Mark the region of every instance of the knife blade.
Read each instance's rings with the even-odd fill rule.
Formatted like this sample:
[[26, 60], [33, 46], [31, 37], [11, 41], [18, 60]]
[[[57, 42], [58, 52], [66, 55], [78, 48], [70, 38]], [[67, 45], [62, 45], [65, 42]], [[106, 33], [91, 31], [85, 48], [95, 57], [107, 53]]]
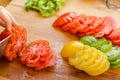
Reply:
[[1, 40], [0, 41], [0, 57], [3, 55], [4, 51], [5, 48], [9, 40], [12, 35], [8, 35], [8, 36]]

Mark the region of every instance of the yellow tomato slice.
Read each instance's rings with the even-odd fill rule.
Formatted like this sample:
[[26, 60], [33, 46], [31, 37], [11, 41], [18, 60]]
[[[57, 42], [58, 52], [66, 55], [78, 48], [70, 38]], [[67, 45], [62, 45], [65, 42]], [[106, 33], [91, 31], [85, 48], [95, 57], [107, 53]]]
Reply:
[[110, 64], [109, 61], [105, 61], [107, 62], [103, 65], [105, 66], [102, 66], [99, 70], [95, 71], [87, 71], [86, 73], [90, 74], [88, 75], [96, 76], [101, 74], [108, 70], [110, 68]]
[[62, 49], [61, 54], [62, 57], [70, 57], [76, 53], [82, 48], [83, 48], [83, 44], [79, 41], [70, 41], [72, 42], [68, 42]]
[[83, 50], [81, 50], [74, 55], [75, 56], [69, 57], [68, 56], [68, 60], [69, 64], [74, 65], [79, 64], [82, 60], [77, 56], [82, 56], [80, 57], [84, 56], [85, 57], [84, 53], [83, 55]]
[[87, 60], [90, 59], [91, 55], [90, 53], [93, 51], [90, 49], [91, 48], [86, 45], [84, 45], [83, 48], [84, 49], [82, 49], [77, 53], [76, 54], [76, 55], [68, 58], [70, 64], [73, 65], [78, 65]]
[[95, 60], [98, 58], [98, 52], [95, 52], [97, 51], [93, 49], [95, 48], [91, 47], [91, 50], [92, 52], [88, 54], [91, 54], [90, 58], [88, 58], [88, 60], [82, 62], [82, 63], [74, 66], [78, 69], [86, 70], [85, 69], [87, 68], [91, 65], [93, 65]]
[[[102, 56], [100, 51], [98, 51], [98, 56], [99, 54], [98, 58], [94, 61], [94, 64], [85, 69], [86, 73], [88, 71], [90, 71], [97, 68], [99, 66], [104, 62], [104, 56]], [[97, 50], [97, 49], [96, 48], [96, 50]]]
[[91, 69], [90, 71], [95, 72], [93, 71], [97, 72], [99, 69], [103, 69], [102, 68], [108, 60], [106, 55], [105, 54], [101, 52], [100, 55], [103, 56], [103, 61], [101, 61], [101, 64], [97, 65], [95, 69]]

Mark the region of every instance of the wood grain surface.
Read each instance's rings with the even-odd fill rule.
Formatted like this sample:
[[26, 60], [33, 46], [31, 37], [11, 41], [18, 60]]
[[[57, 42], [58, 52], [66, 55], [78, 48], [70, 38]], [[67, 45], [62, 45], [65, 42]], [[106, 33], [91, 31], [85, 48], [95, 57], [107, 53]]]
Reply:
[[0, 76], [0, 80], [10, 80], [4, 77]]
[[52, 48], [55, 54], [57, 55], [58, 59], [57, 63], [55, 67], [48, 68], [38, 71], [36, 71], [30, 68], [25, 67], [25, 66], [20, 63], [19, 58], [15, 59], [13, 62], [9, 62], [7, 61], [3, 58], [0, 59], [0, 76], [6, 77], [7, 78], [11, 80], [120, 80], [120, 68], [114, 69], [110, 69], [106, 72], [98, 76], [90, 76], [85, 73], [74, 68], [68, 64], [67, 60], [61, 58], [60, 53], [61, 50], [65, 43], [66, 43], [72, 40], [74, 40], [78, 39], [74, 36], [64, 32], [56, 29], [52, 27], [52, 24], [56, 18], [57, 18], [64, 13], [68, 12], [69, 11], [75, 11], [78, 15], [83, 13], [87, 15], [104, 16], [110, 16], [115, 18], [117, 25], [117, 27], [120, 27], [120, 11], [118, 10], [108, 9], [106, 6], [104, 1], [102, 0], [68, 0], [61, 10], [57, 12], [56, 13], [54, 16], [46, 18], [41, 16], [38, 12], [32, 11], [33, 10], [26, 12], [24, 9], [26, 0], [12, 0], [6, 8], [7, 8], [14, 17], [18, 23], [20, 25], [26, 27], [28, 34], [27, 33], [28, 37], [27, 43], [31, 42], [32, 41], [40, 39], [49, 41]]
[[0, 6], [4, 6], [8, 5], [11, 0], [0, 0]]

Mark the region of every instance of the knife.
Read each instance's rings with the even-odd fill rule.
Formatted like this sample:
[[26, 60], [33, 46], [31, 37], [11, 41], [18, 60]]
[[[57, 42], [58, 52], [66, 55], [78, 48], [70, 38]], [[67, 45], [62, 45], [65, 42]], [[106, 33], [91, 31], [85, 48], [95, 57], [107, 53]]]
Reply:
[[12, 35], [9, 35], [4, 38], [5, 39], [0, 40], [0, 57], [3, 55], [4, 51], [5, 48], [9, 40]]

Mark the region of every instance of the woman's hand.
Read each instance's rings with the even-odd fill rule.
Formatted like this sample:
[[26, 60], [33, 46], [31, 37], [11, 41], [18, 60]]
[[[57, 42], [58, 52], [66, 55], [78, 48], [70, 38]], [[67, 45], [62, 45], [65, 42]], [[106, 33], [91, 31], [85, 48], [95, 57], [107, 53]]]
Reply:
[[7, 11], [4, 7], [0, 6], [0, 25], [6, 28], [11, 31], [12, 24], [13, 25], [17, 25], [17, 24], [14, 18], [13, 17], [9, 12], [10, 11]]

